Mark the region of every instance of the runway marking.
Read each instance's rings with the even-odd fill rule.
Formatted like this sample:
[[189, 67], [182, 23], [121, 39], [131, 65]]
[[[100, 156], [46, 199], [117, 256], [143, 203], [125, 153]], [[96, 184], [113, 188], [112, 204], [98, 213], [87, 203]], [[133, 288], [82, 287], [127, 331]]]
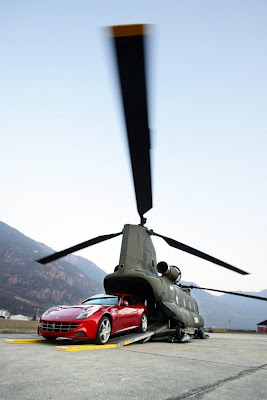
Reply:
[[[117, 348], [121, 346], [122, 345], [116, 344], [108, 344], [106, 345], [74, 345], [56, 346], [56, 350], [67, 351], [72, 351], [91, 350], [102, 349], [113, 348]], [[7, 339], [6, 338], [5, 343], [19, 344], [36, 343], [38, 343], [55, 344], [43, 339]]]
[[97, 350], [111, 348], [117, 348], [120, 346], [117, 344], [109, 344], [105, 345], [80, 345], [62, 346], [56, 346], [56, 350], [61, 351], [67, 351], [67, 352], [71, 351], [75, 351], [92, 350]]
[[118, 348], [129, 345], [129, 344], [133, 343], [133, 340], [127, 340], [125, 341], [113, 344], [99, 345], [80, 345], [60, 346], [56, 346], [56, 350], [63, 351], [74, 351], [93, 350], [98, 350], [114, 348]]
[[[77, 345], [73, 344], [69, 345], [61, 345], [56, 346], [56, 350], [63, 351], [74, 351], [93, 350], [106, 349], [123, 347], [128, 345], [134, 342], [134, 340], [128, 340], [124, 341], [120, 341], [119, 343], [112, 343], [104, 345], [95, 345], [91, 344], [83, 345]], [[50, 341], [50, 342], [44, 339], [7, 339], [3, 342], [8, 343], [17, 344], [38, 343], [44, 343], [52, 345], [53, 344], [57, 344]]]
[[19, 343], [49, 343], [46, 340], [42, 339], [7, 339], [3, 342], [8, 343], [16, 343], [14, 344]]
[[132, 340], [128, 340], [124, 342], [123, 341], [123, 346], [125, 346], [132, 343]]

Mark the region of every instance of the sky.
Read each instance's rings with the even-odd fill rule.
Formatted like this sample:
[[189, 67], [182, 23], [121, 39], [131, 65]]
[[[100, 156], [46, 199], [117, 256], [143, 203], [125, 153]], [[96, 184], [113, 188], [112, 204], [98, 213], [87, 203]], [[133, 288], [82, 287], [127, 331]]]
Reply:
[[[149, 121], [152, 132], [153, 209], [146, 214], [148, 228], [198, 249], [249, 272], [249, 276], [242, 276], [170, 247], [160, 238], [153, 237], [158, 259], [181, 268], [183, 280], [192, 281], [201, 286], [226, 290], [259, 291], [267, 288], [267, 215], [266, 211], [267, 197], [267, 55], [266, 48], [267, 26], [267, 1], [226, 0], [222, 1], [138, 0], [64, 0], [0, 1], [0, 171], [0, 220], [57, 251], [97, 236], [121, 231], [125, 223], [139, 224], [139, 217], [137, 212], [117, 82], [110, 46], [104, 27], [121, 24], [145, 23], [154, 25], [148, 52]], [[122, 236], [76, 253], [91, 260], [108, 273], [118, 264]]]

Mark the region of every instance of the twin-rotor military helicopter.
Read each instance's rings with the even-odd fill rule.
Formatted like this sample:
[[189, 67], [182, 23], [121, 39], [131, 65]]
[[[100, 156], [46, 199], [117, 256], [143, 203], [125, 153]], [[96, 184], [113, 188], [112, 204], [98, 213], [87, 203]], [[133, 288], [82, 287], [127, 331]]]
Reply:
[[[173, 247], [206, 260], [240, 274], [246, 275], [248, 273], [227, 263], [175, 240], [150, 230], [145, 225], [146, 219], [143, 215], [152, 208], [152, 196], [150, 150], [150, 133], [148, 123], [147, 97], [145, 68], [145, 41], [147, 34], [145, 25], [124, 25], [115, 26], [110, 29], [119, 78], [128, 142], [138, 213], [140, 217], [140, 225], [134, 225], [126, 224], [121, 232], [100, 236], [38, 260], [39, 263], [46, 264], [74, 252], [123, 234], [119, 263], [113, 273], [107, 275], [104, 280], [104, 287], [107, 293], [127, 293], [135, 295], [147, 305], [150, 321], [162, 321], [168, 323], [169, 332], [173, 332], [173, 338], [178, 341], [182, 340], [185, 332], [189, 329], [194, 332], [194, 337], [204, 338], [203, 328], [205, 322], [199, 312], [197, 303], [190, 293], [190, 288], [205, 289], [198, 287], [180, 285], [181, 272], [178, 267], [169, 265], [164, 261], [157, 263], [156, 254], [151, 238], [152, 235], [160, 237]], [[256, 296], [218, 290], [219, 292], [263, 300], [267, 299]]]

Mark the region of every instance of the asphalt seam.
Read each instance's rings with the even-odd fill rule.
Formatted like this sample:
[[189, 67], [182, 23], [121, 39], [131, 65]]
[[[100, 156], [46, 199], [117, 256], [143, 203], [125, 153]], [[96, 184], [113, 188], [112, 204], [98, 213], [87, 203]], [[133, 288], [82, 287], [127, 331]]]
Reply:
[[207, 385], [193, 389], [186, 393], [182, 395], [173, 397], [169, 397], [164, 400], [179, 400], [186, 399], [193, 396], [197, 395], [211, 392], [215, 390], [219, 387], [223, 385], [232, 381], [237, 380], [245, 376], [250, 375], [251, 375], [257, 372], [261, 369], [266, 368], [267, 364], [263, 364], [263, 365], [256, 367], [255, 367], [242, 371], [235, 375], [218, 381], [212, 384], [208, 385]]
[[[125, 351], [134, 352], [147, 355], [152, 355], [162, 357], [170, 358], [187, 360], [197, 362], [202, 362], [215, 364], [224, 365], [228, 365], [240, 367], [254, 368], [258, 368], [250, 365], [247, 365], [235, 363], [229, 363], [211, 360], [198, 359], [194, 358], [184, 357], [178, 356], [174, 356], [162, 354], [154, 353], [148, 353], [135, 350], [132, 350], [128, 348], [126, 349], [122, 347], [120, 347], [121, 352], [122, 351]], [[267, 366], [267, 364], [265, 364], [261, 367], [263, 367]]]

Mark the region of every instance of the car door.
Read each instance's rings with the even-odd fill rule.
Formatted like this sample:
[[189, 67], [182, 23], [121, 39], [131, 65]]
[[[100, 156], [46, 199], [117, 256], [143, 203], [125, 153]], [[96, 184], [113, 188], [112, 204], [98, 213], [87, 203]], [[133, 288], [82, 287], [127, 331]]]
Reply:
[[127, 326], [128, 327], [137, 326], [139, 325], [138, 318], [138, 307], [136, 306], [138, 302], [133, 296], [127, 295], [123, 297], [123, 300], [124, 304], [128, 304], [129, 305], [124, 305], [124, 311], [125, 319]]
[[112, 333], [126, 329], [129, 325], [129, 311], [125, 305], [124, 307], [123, 300], [124, 302], [124, 297], [122, 296], [119, 300], [118, 305], [112, 309], [113, 327], [112, 331], [114, 332]]
[[137, 299], [132, 296], [126, 295], [120, 298], [118, 306], [114, 307], [112, 311], [113, 323], [113, 330], [112, 328], [113, 333], [130, 328], [133, 326], [139, 326], [138, 306], [137, 308], [136, 304], [140, 303]]

